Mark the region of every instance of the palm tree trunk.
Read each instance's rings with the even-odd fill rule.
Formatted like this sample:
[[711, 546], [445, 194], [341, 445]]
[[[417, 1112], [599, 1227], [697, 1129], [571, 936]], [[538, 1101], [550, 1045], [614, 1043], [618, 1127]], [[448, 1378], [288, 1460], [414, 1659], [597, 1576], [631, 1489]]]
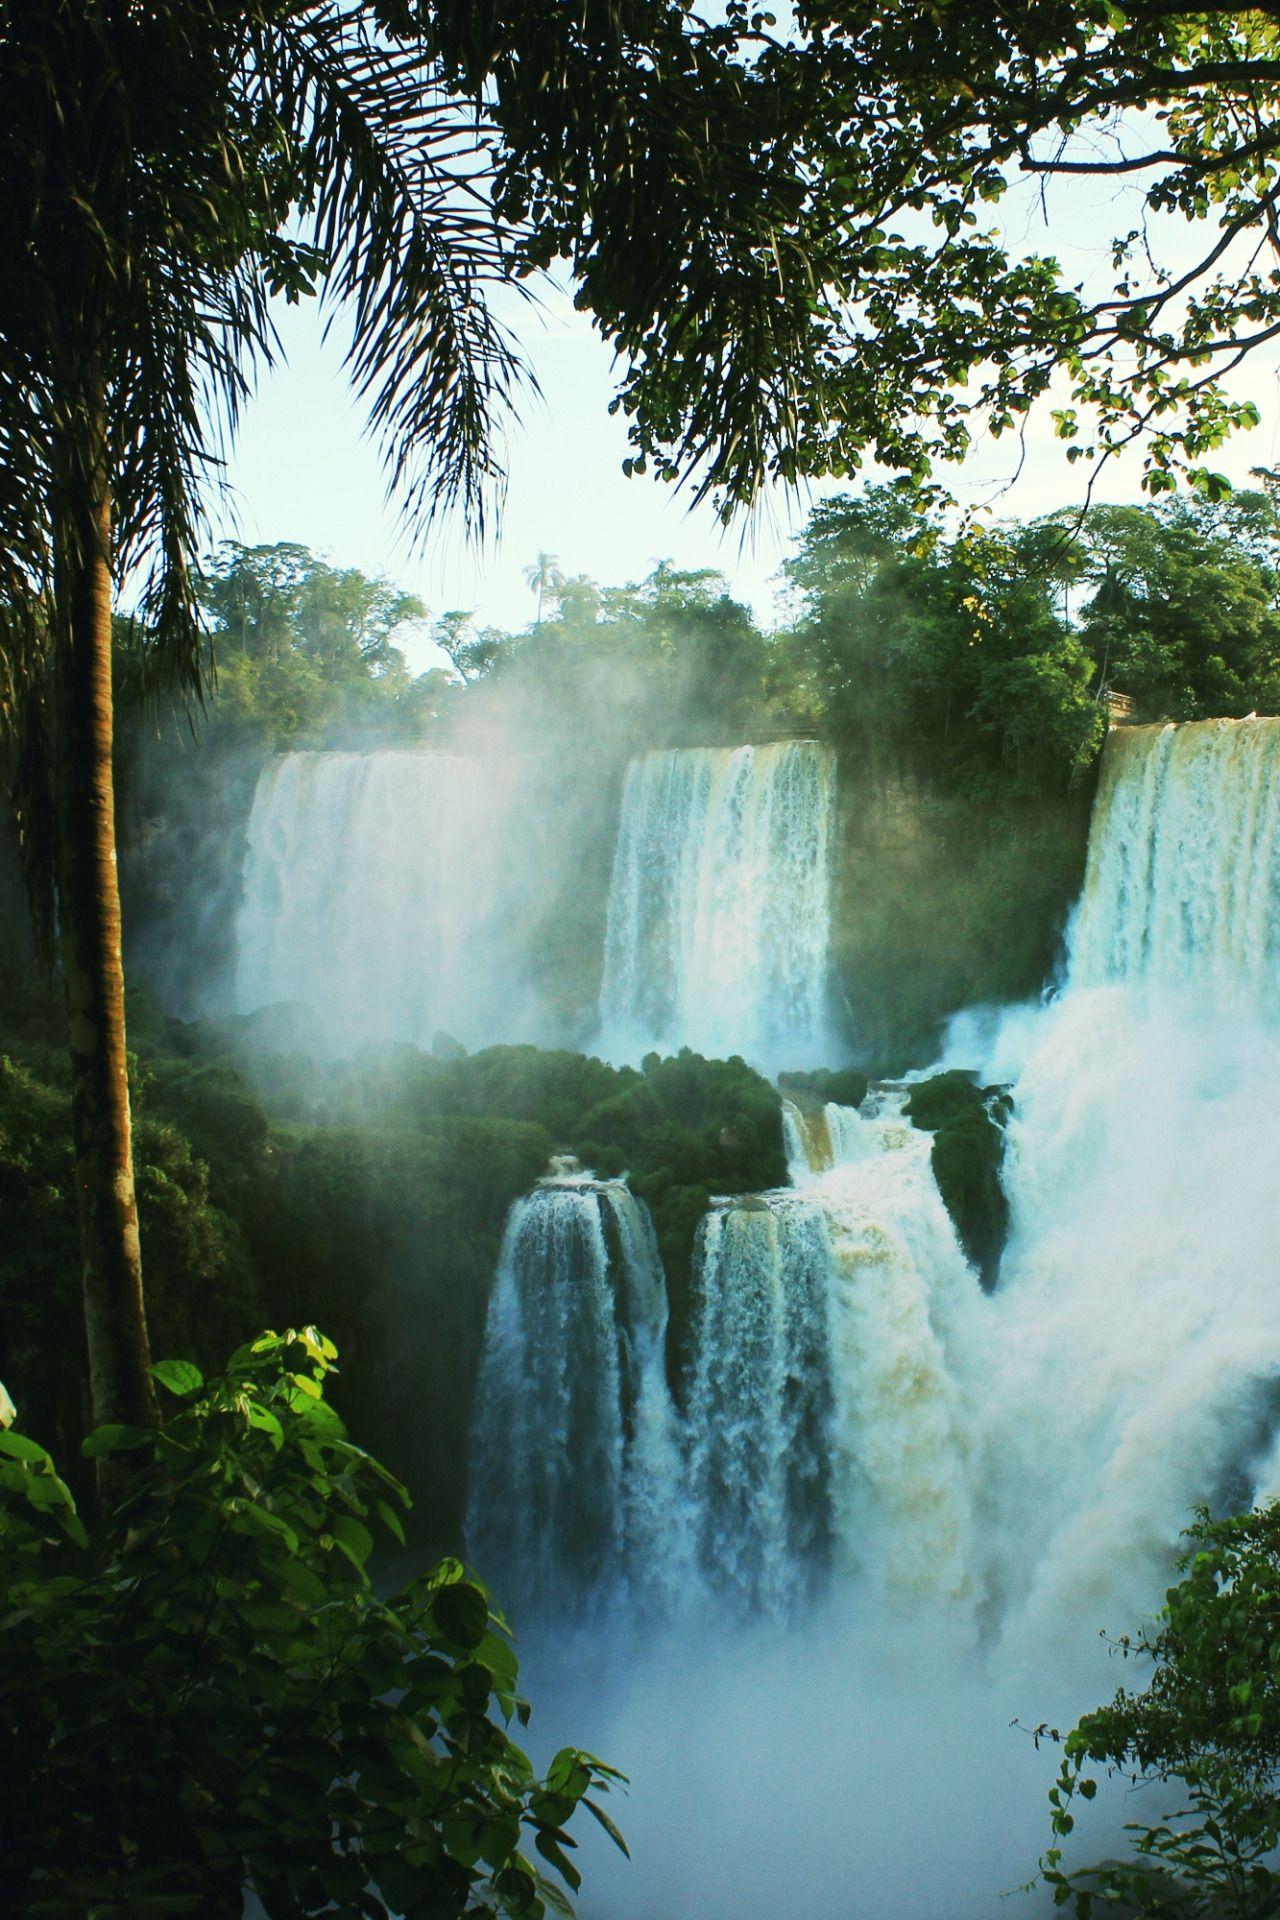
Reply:
[[59, 573], [63, 642], [59, 654], [57, 695], [59, 935], [67, 1004], [77, 1191], [92, 1411], [96, 1423], [155, 1424], [157, 1415], [144, 1310], [125, 1045], [124, 987], [114, 808], [110, 550], [111, 510], [100, 401], [83, 415], [96, 442], [65, 505], [65, 538]]

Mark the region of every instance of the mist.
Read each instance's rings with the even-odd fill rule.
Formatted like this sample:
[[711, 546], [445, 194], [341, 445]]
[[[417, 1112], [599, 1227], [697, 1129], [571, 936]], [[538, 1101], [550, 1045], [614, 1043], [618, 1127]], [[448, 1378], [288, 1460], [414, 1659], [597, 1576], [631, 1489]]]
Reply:
[[[706, 1618], [642, 1642], [621, 1629], [548, 1647], [529, 1635], [520, 1644], [535, 1712], [530, 1732], [543, 1757], [564, 1740], [583, 1745], [629, 1772], [631, 1784], [606, 1803], [631, 1848], [628, 1862], [585, 1820], [580, 1837], [584, 1920], [809, 1920], [828, 1913], [849, 1920], [993, 1920], [1000, 1914], [1038, 1916], [1054, 1910], [1046, 1889], [1025, 1892], [1049, 1840], [1045, 1796], [1058, 1767], [1053, 1742], [1033, 1735], [1040, 1723], [1063, 1728], [1123, 1676], [1091, 1648], [1078, 1665], [1017, 1682], [954, 1647], [946, 1621], [924, 1609], [906, 1618], [859, 1614], [859, 1601], [845, 1596], [795, 1624], [730, 1628]], [[1071, 1851], [1081, 1865], [1121, 1850], [1123, 1822], [1135, 1814], [1122, 1790], [1085, 1808]]]

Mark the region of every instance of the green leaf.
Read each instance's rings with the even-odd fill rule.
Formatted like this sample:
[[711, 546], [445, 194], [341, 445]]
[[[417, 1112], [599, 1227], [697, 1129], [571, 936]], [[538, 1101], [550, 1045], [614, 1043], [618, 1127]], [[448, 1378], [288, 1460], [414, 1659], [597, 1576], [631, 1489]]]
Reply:
[[487, 1599], [478, 1587], [466, 1582], [443, 1586], [434, 1596], [433, 1611], [436, 1622], [442, 1633], [461, 1647], [472, 1649], [478, 1646], [484, 1637], [488, 1627], [489, 1611]]
[[[560, 1840], [547, 1831], [540, 1830], [535, 1833], [534, 1844], [538, 1852], [555, 1866], [572, 1890], [577, 1893], [581, 1885], [581, 1874], [564, 1852]], [[575, 1844], [565, 1836], [561, 1837], [567, 1845]]]
[[106, 1424], [96, 1429], [86, 1437], [81, 1446], [82, 1457], [95, 1458], [105, 1454], [139, 1449], [151, 1443], [154, 1437], [152, 1429], [115, 1424]]
[[46, 1449], [27, 1436], [12, 1429], [0, 1429], [0, 1452], [26, 1461], [51, 1463], [51, 1458]]
[[535, 1869], [534, 1878], [538, 1892], [549, 1908], [564, 1920], [574, 1920], [574, 1909], [562, 1888]]
[[330, 1530], [335, 1541], [359, 1569], [363, 1570], [365, 1564], [373, 1550], [374, 1543], [372, 1534], [360, 1521], [349, 1515], [339, 1515], [331, 1521]]
[[297, 1533], [288, 1523], [254, 1500], [227, 1504], [232, 1523], [240, 1531], [251, 1529], [280, 1538], [293, 1554], [298, 1552], [300, 1543]]
[[204, 1384], [204, 1377], [198, 1368], [191, 1362], [180, 1360], [165, 1360], [154, 1364], [151, 1369], [153, 1377], [170, 1392], [179, 1397], [188, 1397], [200, 1390]]
[[375, 1501], [376, 1511], [384, 1524], [402, 1546], [405, 1544], [405, 1535], [403, 1526], [399, 1517], [391, 1506], [384, 1500], [380, 1498]]
[[248, 1424], [253, 1428], [265, 1432], [277, 1451], [283, 1443], [284, 1430], [278, 1417], [269, 1409], [251, 1401], [247, 1413]]
[[597, 1803], [583, 1795], [582, 1804], [626, 1857], [630, 1858], [629, 1848], [623, 1836], [614, 1822]]

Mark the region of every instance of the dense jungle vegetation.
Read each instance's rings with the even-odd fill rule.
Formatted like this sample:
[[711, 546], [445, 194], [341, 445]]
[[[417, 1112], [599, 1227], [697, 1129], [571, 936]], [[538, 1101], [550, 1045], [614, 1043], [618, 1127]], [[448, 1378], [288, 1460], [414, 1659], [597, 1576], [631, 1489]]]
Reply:
[[[466, 716], [497, 720], [499, 695], [514, 695], [530, 736], [548, 726], [560, 741], [578, 736], [583, 719], [628, 695], [616, 746], [627, 753], [658, 745], [735, 743], [774, 731], [811, 732], [858, 757], [965, 794], [1058, 793], [1091, 761], [1100, 743], [1099, 700], [1124, 695], [1140, 721], [1271, 711], [1280, 701], [1280, 492], [1269, 478], [1261, 490], [1053, 515], [1030, 523], [976, 523], [954, 533], [908, 489], [883, 485], [817, 505], [785, 570], [790, 617], [766, 634], [715, 571], [683, 572], [663, 562], [641, 583], [604, 588], [586, 575], [567, 577], [544, 555], [551, 582], [536, 589], [540, 613], [519, 633], [477, 627], [466, 610], [430, 615], [417, 598], [316, 557], [299, 545], [221, 548], [198, 586], [218, 669], [201, 745], [217, 754], [235, 740], [265, 751], [447, 736]], [[416, 628], [437, 643], [453, 667], [411, 676], [397, 641]], [[121, 674], [127, 679], [137, 650], [135, 628], [119, 629]]]

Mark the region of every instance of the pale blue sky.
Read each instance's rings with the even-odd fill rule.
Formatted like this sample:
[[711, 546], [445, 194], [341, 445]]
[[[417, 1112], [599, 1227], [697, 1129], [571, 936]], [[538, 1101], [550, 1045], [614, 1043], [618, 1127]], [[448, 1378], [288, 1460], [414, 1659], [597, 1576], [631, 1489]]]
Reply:
[[[279, 311], [287, 363], [265, 379], [244, 420], [229, 472], [237, 504], [238, 534], [248, 542], [296, 539], [340, 564], [387, 575], [419, 594], [433, 612], [475, 608], [479, 622], [518, 628], [533, 616], [533, 600], [521, 573], [539, 549], [554, 553], [568, 573], [587, 572], [606, 585], [640, 578], [662, 557], [684, 567], [717, 566], [766, 623], [775, 617], [778, 570], [805, 512], [805, 498], [778, 490], [755, 518], [724, 531], [709, 508], [689, 511], [680, 495], [650, 477], [624, 478], [625, 426], [606, 411], [612, 390], [610, 353], [564, 295], [552, 290], [541, 309], [517, 308], [519, 334], [543, 391], [508, 433], [509, 492], [498, 536], [477, 552], [457, 525], [439, 528], [422, 551], [408, 546], [394, 510], [386, 505], [376, 450], [362, 437], [360, 407], [347, 390], [338, 340], [324, 344], [314, 302]], [[1003, 494], [1018, 459], [1012, 439], [978, 445], [963, 471], [945, 476], [963, 500], [995, 499], [998, 511], [1028, 516], [1080, 499], [1085, 474], [1067, 465], [1043, 415], [1031, 425], [1021, 475]], [[1231, 444], [1214, 463], [1241, 484], [1252, 465], [1280, 463], [1280, 364], [1275, 355], [1256, 358], [1234, 384], [1259, 404], [1264, 424]], [[1091, 278], [1122, 215], [1113, 195], [1105, 206], [1089, 205], [1077, 194], [1052, 227], [1052, 246], [1071, 268]], [[1136, 458], [1110, 468], [1099, 497], [1137, 499], [1140, 462]], [[1029, 199], [1022, 205], [1022, 238], [1044, 248]]]

